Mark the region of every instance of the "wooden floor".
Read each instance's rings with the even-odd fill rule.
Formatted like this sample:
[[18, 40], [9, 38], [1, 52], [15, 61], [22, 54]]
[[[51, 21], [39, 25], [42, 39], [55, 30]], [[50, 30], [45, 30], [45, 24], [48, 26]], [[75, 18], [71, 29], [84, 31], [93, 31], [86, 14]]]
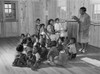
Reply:
[[37, 71], [33, 71], [29, 68], [25, 68], [13, 67], [12, 64], [13, 61], [16, 53], [15, 49], [19, 41], [19, 39], [17, 38], [4, 38], [0, 39], [0, 74], [100, 74], [100, 67], [97, 67], [91, 64], [89, 64], [79, 59], [86, 57], [94, 58], [94, 57], [98, 56], [99, 59], [97, 60], [100, 60], [100, 53], [99, 53], [98, 50], [100, 51], [100, 49], [99, 48], [91, 47], [92, 49], [90, 50], [94, 49], [97, 50], [98, 53], [94, 53], [80, 54], [77, 58], [76, 60], [68, 61], [66, 66], [64, 68], [62, 67], [53, 67], [46, 65], [41, 66], [41, 68]]

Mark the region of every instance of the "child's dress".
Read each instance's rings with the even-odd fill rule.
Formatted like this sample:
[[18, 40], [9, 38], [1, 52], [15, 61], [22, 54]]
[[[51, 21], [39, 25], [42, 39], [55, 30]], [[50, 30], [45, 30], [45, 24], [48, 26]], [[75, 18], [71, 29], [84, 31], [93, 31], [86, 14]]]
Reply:
[[59, 55], [59, 52], [57, 48], [56, 47], [52, 47], [48, 53], [48, 57], [47, 55], [48, 59], [51, 55], [54, 59], [54, 57]]
[[65, 51], [66, 50], [63, 50], [59, 52], [59, 56], [55, 57], [55, 62], [54, 60], [55, 64], [60, 65], [65, 65], [67, 62], [68, 56]]

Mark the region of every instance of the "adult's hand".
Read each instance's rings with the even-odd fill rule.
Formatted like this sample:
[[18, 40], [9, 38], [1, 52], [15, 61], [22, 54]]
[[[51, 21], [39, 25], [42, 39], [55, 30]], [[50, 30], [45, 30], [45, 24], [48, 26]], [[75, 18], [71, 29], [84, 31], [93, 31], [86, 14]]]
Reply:
[[80, 22], [80, 21], [78, 17], [76, 16], [72, 16], [72, 19], [76, 20], [79, 24]]
[[77, 16], [72, 16], [72, 20], [73, 19], [77, 21], [78, 20]]

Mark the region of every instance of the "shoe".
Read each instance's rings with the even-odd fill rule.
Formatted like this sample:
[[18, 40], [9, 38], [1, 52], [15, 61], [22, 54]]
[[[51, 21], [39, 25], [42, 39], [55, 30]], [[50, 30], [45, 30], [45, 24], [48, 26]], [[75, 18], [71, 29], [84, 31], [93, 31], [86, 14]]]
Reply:
[[82, 51], [82, 53], [85, 53], [86, 52], [84, 48]]
[[80, 52], [84, 49], [80, 48], [79, 51]]
[[56, 63], [50, 62], [50, 65], [54, 66], [55, 64]]

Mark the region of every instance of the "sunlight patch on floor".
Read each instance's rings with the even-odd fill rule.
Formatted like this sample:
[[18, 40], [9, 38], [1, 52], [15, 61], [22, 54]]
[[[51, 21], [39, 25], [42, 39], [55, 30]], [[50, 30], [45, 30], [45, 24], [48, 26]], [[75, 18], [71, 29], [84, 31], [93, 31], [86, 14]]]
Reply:
[[85, 58], [81, 58], [81, 60], [86, 62], [95, 66], [100, 67], [100, 61], [98, 60], [86, 57]]

